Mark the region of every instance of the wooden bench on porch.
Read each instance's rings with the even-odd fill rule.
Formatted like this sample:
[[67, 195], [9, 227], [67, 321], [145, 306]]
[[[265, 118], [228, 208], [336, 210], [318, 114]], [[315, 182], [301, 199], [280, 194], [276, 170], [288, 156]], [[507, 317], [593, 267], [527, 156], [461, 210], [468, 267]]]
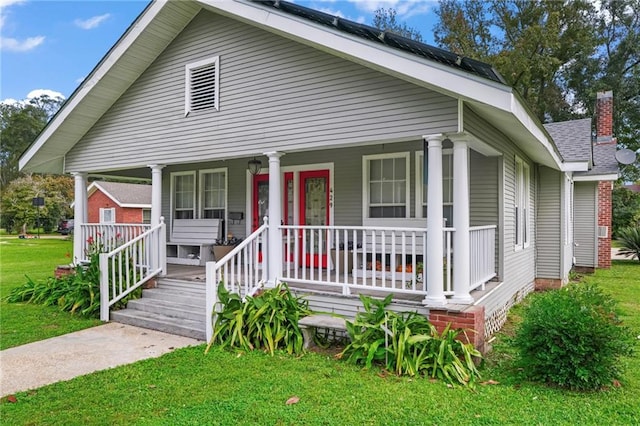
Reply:
[[213, 261], [213, 256], [212, 249], [216, 242], [216, 240], [220, 238], [222, 221], [219, 219], [173, 219], [169, 242], [167, 242], [167, 263], [189, 265], [204, 266], [207, 261]]

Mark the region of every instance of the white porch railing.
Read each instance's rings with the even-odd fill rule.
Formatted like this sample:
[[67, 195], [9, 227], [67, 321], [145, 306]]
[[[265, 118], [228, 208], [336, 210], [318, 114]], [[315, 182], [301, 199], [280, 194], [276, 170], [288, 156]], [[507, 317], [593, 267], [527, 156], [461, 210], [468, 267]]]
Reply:
[[243, 295], [250, 294], [263, 283], [267, 281], [268, 249], [268, 224], [265, 223], [220, 260], [206, 263], [206, 337], [209, 342], [213, 334], [213, 322], [214, 309], [217, 302], [218, 285], [222, 283], [229, 291]]
[[[117, 233], [109, 234], [113, 239], [105, 238], [104, 231], [111, 232], [113, 229], [103, 228], [91, 238], [101, 238], [102, 244], [101, 250], [107, 247], [111, 247], [111, 251], [99, 254], [100, 270], [100, 316], [102, 321], [108, 321], [110, 307], [114, 304], [128, 295], [149, 280], [162, 272], [164, 268], [163, 249], [166, 243], [165, 223], [161, 220], [161, 223], [139, 234], [120, 246], [112, 247], [111, 244], [117, 244]], [[129, 225], [125, 225], [122, 229], [130, 231], [129, 235], [138, 230], [143, 230]], [[123, 225], [113, 225], [114, 229]]]
[[487, 225], [487, 226], [470, 227], [470, 291], [480, 287], [484, 290], [484, 284], [496, 276], [496, 255], [495, 251], [496, 225]]
[[90, 246], [100, 245], [102, 251], [108, 252], [137, 237], [150, 229], [152, 225], [146, 224], [109, 224], [85, 223], [80, 225], [81, 239], [83, 246], [80, 253], [75, 253], [75, 257], [79, 257], [75, 262], [83, 262], [88, 260], [87, 254], [92, 247]]
[[[424, 270], [428, 265], [424, 265], [427, 229], [421, 228], [401, 228], [350, 226], [281, 226], [283, 235], [285, 264], [282, 280], [291, 283], [316, 283], [322, 285], [341, 287], [343, 294], [348, 295], [352, 289], [370, 289], [390, 292], [426, 295], [427, 289]], [[445, 294], [453, 294], [452, 281], [452, 234], [455, 228], [444, 228], [444, 254], [445, 258], [443, 276]]]

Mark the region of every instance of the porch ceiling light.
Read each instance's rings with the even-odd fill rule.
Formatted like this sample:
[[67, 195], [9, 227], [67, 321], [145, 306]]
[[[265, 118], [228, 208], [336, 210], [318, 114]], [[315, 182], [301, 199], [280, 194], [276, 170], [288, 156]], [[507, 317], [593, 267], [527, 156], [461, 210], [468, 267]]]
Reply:
[[261, 171], [262, 165], [261, 161], [257, 159], [254, 157], [253, 159], [248, 161], [248, 168], [251, 174], [255, 176], [256, 175]]

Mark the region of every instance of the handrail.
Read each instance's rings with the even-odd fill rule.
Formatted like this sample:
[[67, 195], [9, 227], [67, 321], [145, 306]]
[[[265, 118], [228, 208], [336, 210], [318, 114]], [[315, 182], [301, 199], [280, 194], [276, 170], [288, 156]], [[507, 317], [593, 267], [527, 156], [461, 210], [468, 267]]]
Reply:
[[165, 224], [161, 218], [161, 223], [152, 227], [148, 230], [107, 253], [100, 253], [99, 257], [100, 275], [100, 317], [102, 321], [109, 321], [109, 315], [110, 307], [130, 294], [145, 283], [163, 271], [163, 261], [159, 254], [165, 238]]
[[219, 260], [206, 263], [206, 339], [210, 340], [213, 334], [213, 318], [215, 306], [217, 302], [217, 293], [219, 284], [222, 283], [230, 292], [237, 292], [245, 296], [252, 293], [266, 277], [266, 266], [268, 262], [267, 239], [268, 225], [265, 220], [265, 223]]

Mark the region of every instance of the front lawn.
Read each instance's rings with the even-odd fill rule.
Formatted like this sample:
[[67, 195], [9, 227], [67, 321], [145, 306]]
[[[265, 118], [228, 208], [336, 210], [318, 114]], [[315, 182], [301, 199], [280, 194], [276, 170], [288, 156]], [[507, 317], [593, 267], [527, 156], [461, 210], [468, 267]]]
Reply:
[[56, 237], [45, 237], [38, 239], [20, 239], [14, 235], [2, 235], [0, 241], [0, 350], [72, 332], [99, 324], [99, 320], [90, 320], [60, 312], [54, 307], [48, 307], [23, 303], [8, 303], [4, 300], [13, 288], [26, 283], [25, 274], [36, 281], [43, 280], [53, 275], [56, 265], [71, 263], [70, 254], [73, 250], [73, 243], [71, 239]]
[[[92, 374], [16, 395], [17, 403], [4, 402], [0, 405], [3, 420], [11, 424], [140, 424], [144, 425], [229, 424], [343, 425], [348, 424], [475, 424], [479, 425], [526, 424], [612, 424], [617, 425], [640, 424], [638, 397], [640, 393], [640, 353], [628, 360], [628, 369], [619, 386], [597, 393], [575, 393], [522, 382], [510, 365], [512, 350], [507, 337], [513, 323], [497, 338], [494, 350], [482, 371], [484, 384], [479, 386], [475, 393], [461, 388], [450, 389], [442, 383], [421, 379], [398, 378], [378, 370], [364, 371], [326, 355], [311, 353], [298, 358], [277, 354], [273, 357], [260, 353], [237, 353], [215, 350], [204, 356], [204, 345], [178, 350], [162, 357]], [[640, 336], [640, 264], [618, 260], [610, 271], [600, 271], [586, 279], [595, 281], [621, 301], [622, 319]], [[287, 400], [294, 396], [300, 398], [298, 403], [287, 405]]]

